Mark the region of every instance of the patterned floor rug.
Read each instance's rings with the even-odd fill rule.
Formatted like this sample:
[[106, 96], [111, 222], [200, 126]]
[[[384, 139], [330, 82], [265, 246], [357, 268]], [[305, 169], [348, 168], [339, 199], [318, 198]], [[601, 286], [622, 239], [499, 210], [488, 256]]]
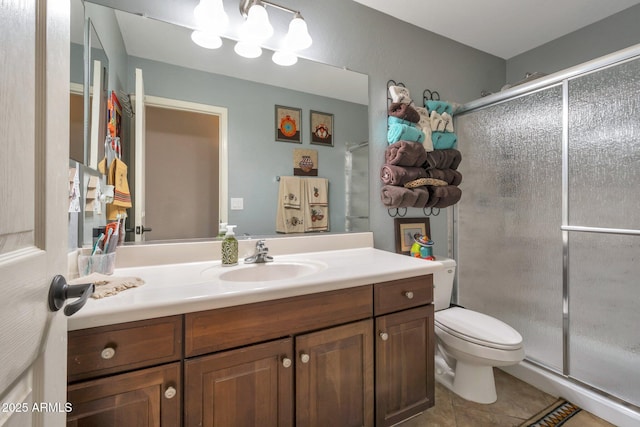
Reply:
[[564, 427], [580, 426], [584, 425], [574, 417], [581, 413], [581, 409], [569, 402], [561, 398], [548, 407], [524, 422], [520, 427], [551, 427], [566, 426]]

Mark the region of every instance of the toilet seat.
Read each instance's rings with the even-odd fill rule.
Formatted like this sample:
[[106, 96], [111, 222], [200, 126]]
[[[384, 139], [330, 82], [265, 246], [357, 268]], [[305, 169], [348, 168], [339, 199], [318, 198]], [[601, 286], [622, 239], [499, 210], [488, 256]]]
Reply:
[[516, 350], [522, 348], [522, 337], [515, 329], [503, 322], [490, 316], [470, 310], [459, 307], [452, 307], [447, 309], [435, 312], [435, 326], [448, 333], [463, 340], [487, 347], [503, 350]]

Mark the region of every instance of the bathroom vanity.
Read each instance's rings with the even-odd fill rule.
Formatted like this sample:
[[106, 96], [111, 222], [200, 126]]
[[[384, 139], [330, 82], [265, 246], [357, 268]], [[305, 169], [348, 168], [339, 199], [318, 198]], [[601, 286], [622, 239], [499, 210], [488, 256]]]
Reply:
[[[78, 421], [116, 420], [119, 425], [205, 426], [228, 425], [294, 426], [321, 425], [390, 426], [434, 405], [433, 272], [441, 268], [437, 262], [423, 261], [366, 247], [277, 256], [273, 265], [311, 262], [322, 269], [292, 279], [278, 278], [265, 282], [227, 282], [219, 275], [248, 268], [242, 265], [223, 270], [218, 261], [116, 270], [119, 275], [137, 274], [148, 282], [143, 286], [106, 299], [89, 301], [86, 307], [69, 320], [68, 397], [74, 408], [68, 416], [68, 426]], [[205, 280], [193, 284], [187, 271], [198, 271]], [[186, 281], [182, 284], [167, 275], [167, 271], [176, 271]]]

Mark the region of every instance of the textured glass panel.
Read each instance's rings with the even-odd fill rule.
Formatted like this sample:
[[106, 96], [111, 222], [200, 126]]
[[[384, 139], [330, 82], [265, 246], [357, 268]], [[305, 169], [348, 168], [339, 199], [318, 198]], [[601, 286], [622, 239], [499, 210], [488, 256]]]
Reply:
[[570, 294], [570, 375], [635, 405], [640, 405], [640, 250], [640, 236], [632, 236], [571, 232], [569, 236], [570, 263], [569, 272]]
[[570, 216], [570, 225], [640, 229], [640, 60], [636, 60], [580, 77], [569, 82], [569, 106]]
[[457, 239], [459, 304], [493, 316], [507, 323], [523, 334], [526, 356], [558, 369], [562, 369], [562, 262], [561, 207], [562, 89], [558, 86], [459, 116], [456, 123], [462, 160], [459, 170], [463, 175], [461, 200], [457, 206]]
[[361, 144], [346, 151], [345, 164], [346, 188], [346, 218], [345, 231], [360, 232], [370, 231], [369, 220], [369, 184], [368, 144]]

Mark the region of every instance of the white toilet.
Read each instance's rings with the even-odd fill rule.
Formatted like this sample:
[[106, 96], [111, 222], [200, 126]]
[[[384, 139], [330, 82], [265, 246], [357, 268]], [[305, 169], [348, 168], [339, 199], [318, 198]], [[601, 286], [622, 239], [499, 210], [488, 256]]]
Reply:
[[483, 314], [459, 307], [450, 307], [456, 264], [455, 260], [438, 257], [436, 262], [442, 263], [444, 268], [433, 274], [434, 284], [436, 350], [435, 364], [436, 380], [464, 399], [485, 404], [494, 403], [497, 398], [493, 371], [493, 367], [513, 365], [523, 360], [524, 352], [522, 336], [510, 326], [499, 320]]

